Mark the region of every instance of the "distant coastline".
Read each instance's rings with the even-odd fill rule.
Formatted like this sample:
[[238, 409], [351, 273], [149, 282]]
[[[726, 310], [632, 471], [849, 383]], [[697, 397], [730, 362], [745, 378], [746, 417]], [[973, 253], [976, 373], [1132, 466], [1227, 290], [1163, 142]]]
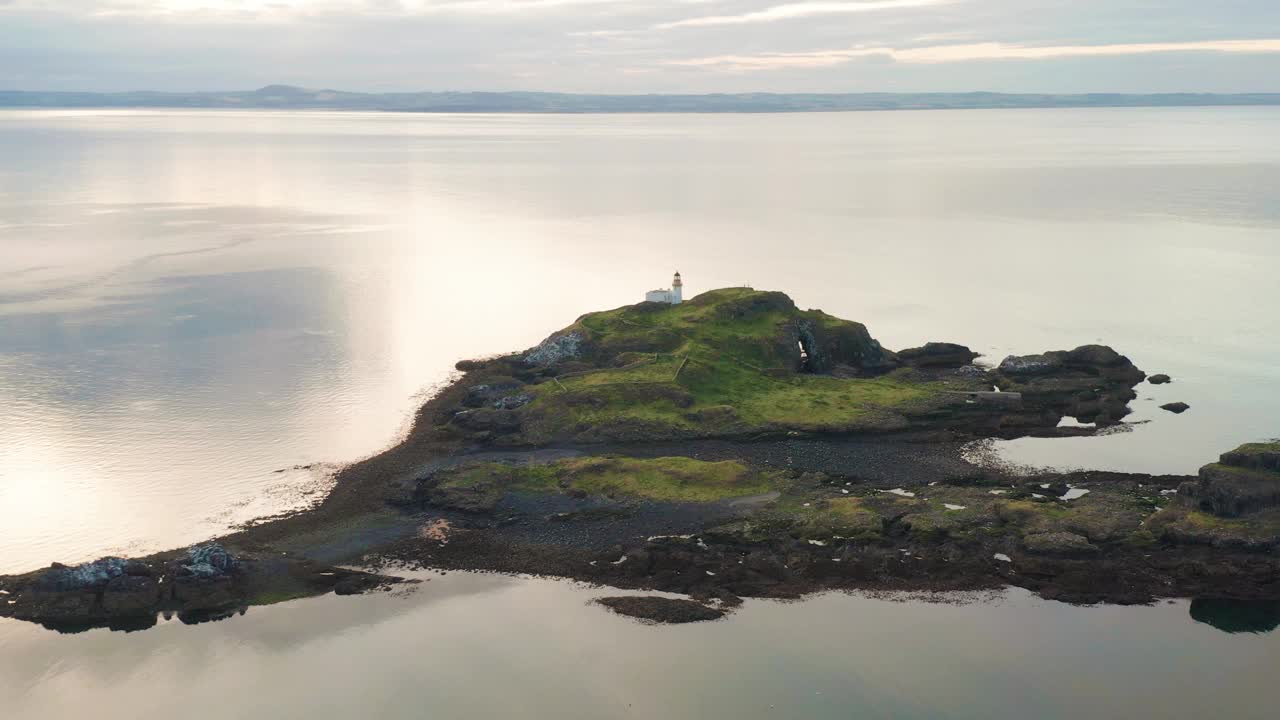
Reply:
[[119, 108], [305, 110], [452, 113], [757, 113], [871, 111], [939, 109], [1009, 109], [1028, 108], [1280, 106], [1280, 93], [1217, 94], [1211, 93], [1123, 94], [1117, 93], [1063, 94], [1012, 94], [985, 92], [947, 93], [784, 93], [599, 95], [543, 92], [453, 92], [363, 93], [274, 85], [251, 91], [217, 92], [119, 92], [113, 93], [18, 91], [0, 90], [0, 108]]

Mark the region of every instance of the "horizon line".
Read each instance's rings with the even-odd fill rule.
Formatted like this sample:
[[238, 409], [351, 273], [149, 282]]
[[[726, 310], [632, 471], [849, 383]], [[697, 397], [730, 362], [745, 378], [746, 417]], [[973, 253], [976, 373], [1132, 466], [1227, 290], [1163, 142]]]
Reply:
[[1070, 97], [1095, 96], [1247, 96], [1280, 95], [1280, 90], [1216, 91], [1190, 90], [1166, 91], [1142, 91], [1100, 90], [1061, 92], [1057, 91], [942, 90], [850, 90], [782, 91], [759, 90], [686, 92], [680, 91], [659, 91], [620, 93], [553, 90], [503, 89], [483, 89], [349, 90], [332, 87], [317, 87], [279, 83], [272, 83], [250, 89], [185, 90], [162, 90], [142, 88], [103, 90], [71, 89], [34, 89], [0, 88], [0, 94], [69, 94], [92, 95], [153, 94], [166, 95], [255, 94], [270, 91], [298, 91], [306, 93], [338, 93], [350, 95], [492, 94], [532, 94], [595, 97], [632, 97], [639, 98], [657, 96], [686, 97], [740, 96], [749, 95], [786, 96], [820, 95], [833, 96], [862, 95], [894, 95], [898, 96], [943, 95], [1051, 96]]

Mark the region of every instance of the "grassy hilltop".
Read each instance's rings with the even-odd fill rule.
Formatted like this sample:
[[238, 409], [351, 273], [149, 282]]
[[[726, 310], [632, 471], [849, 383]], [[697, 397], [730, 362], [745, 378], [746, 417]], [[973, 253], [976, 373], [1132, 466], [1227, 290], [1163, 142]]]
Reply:
[[[934, 409], [948, 383], [919, 378], [876, 342], [862, 324], [837, 318], [817, 310], [800, 311], [784, 293], [732, 288], [710, 291], [680, 305], [643, 303], [586, 315], [520, 357], [526, 367], [513, 370], [514, 377], [490, 378], [486, 385], [517, 398], [496, 407], [478, 407], [454, 419], [458, 425], [487, 431], [507, 412], [518, 414], [520, 442], [538, 444], [557, 441], [643, 440], [736, 435], [785, 430], [839, 432], [886, 430], [906, 427], [905, 415]], [[967, 384], [956, 379], [954, 389]]]

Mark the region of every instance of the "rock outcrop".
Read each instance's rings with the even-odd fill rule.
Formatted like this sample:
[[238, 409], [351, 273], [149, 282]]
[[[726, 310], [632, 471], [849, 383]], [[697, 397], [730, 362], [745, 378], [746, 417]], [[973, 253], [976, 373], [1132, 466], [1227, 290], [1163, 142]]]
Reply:
[[1047, 410], [1059, 416], [1071, 416], [1084, 423], [1094, 422], [1099, 426], [1116, 424], [1129, 413], [1128, 403], [1137, 397], [1134, 387], [1147, 376], [1127, 358], [1109, 347], [1100, 345], [1086, 345], [1067, 351], [1053, 351], [1035, 355], [1009, 356], [1003, 360], [993, 375], [997, 385], [1004, 391], [1021, 393], [1027, 410]]
[[183, 622], [190, 623], [219, 618], [257, 603], [261, 597], [286, 596], [293, 597], [323, 593], [345, 582], [344, 588], [368, 588], [394, 579], [344, 569], [319, 567], [308, 561], [274, 557], [267, 560], [235, 554], [217, 542], [190, 547], [185, 552], [137, 560], [109, 557], [71, 567], [55, 563], [50, 568], [21, 576], [3, 578], [5, 603], [0, 606], [0, 615], [37, 622], [54, 629], [71, 632], [99, 626], [130, 630], [154, 626], [158, 613], [174, 611]]
[[930, 342], [920, 347], [898, 351], [897, 356], [899, 360], [908, 365], [925, 368], [961, 368], [970, 365], [979, 354], [960, 344], [941, 342]]
[[899, 365], [896, 356], [882, 347], [861, 323], [839, 320], [815, 311], [811, 311], [793, 322], [783, 343], [791, 358], [794, 371], [828, 375], [838, 368], [848, 368], [860, 374], [879, 374]]
[[522, 360], [528, 365], [536, 367], [546, 367], [556, 365], [567, 360], [579, 358], [581, 354], [584, 338], [582, 333], [575, 331], [550, 336], [540, 344], [524, 353]]
[[1245, 444], [1234, 450], [1223, 454], [1218, 462], [1200, 468], [1198, 481], [1185, 483], [1179, 489], [1179, 496], [1200, 510], [1224, 518], [1237, 518], [1280, 506], [1280, 443]]

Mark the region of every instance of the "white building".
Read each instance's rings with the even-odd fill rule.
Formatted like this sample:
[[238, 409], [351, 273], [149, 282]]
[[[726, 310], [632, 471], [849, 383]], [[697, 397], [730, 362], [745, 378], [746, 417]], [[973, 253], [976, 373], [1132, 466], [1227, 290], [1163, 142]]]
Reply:
[[670, 289], [660, 289], [649, 291], [646, 295], [645, 300], [649, 302], [655, 302], [671, 304], [680, 304], [682, 300], [682, 281], [680, 273], [676, 271]]

